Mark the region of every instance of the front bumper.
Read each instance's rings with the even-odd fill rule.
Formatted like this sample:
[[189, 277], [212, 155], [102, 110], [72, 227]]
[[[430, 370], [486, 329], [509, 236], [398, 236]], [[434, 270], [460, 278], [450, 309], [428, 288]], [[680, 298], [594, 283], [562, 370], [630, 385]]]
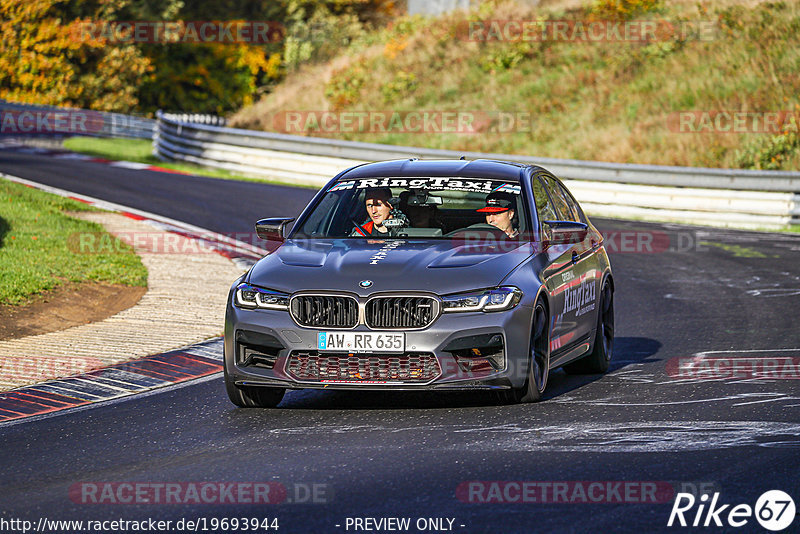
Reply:
[[[229, 298], [225, 326], [225, 365], [229, 379], [242, 386], [268, 386], [292, 389], [312, 388], [362, 390], [369, 389], [392, 390], [477, 390], [505, 389], [523, 386], [527, 374], [529, 339], [532, 309], [522, 304], [509, 311], [489, 313], [479, 312], [443, 314], [426, 329], [405, 332], [406, 356], [433, 356], [439, 371], [429, 380], [377, 380], [350, 375], [336, 380], [298, 380], [291, 370], [297, 368], [297, 357], [312, 357], [328, 354], [316, 352], [318, 332], [323, 329], [299, 327], [287, 312], [278, 310], [246, 310], [233, 306]], [[492, 340], [492, 365], [469, 366], [485, 359], [487, 340]], [[404, 356], [377, 354], [355, 354], [355, 358], [378, 360]], [[502, 360], [496, 355], [497, 336], [501, 336]], [[361, 325], [351, 331], [358, 332], [372, 332], [365, 326]], [[474, 342], [478, 348], [477, 353], [469, 347]]]

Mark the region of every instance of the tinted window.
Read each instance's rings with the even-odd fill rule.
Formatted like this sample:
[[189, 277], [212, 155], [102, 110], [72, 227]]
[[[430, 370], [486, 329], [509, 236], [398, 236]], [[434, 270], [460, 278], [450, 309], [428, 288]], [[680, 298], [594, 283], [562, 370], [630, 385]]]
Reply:
[[559, 220], [574, 221], [579, 221], [578, 215], [574, 211], [566, 199], [564, 193], [557, 182], [552, 177], [546, 176], [542, 176], [546, 179], [547, 187], [547, 191], [549, 192], [555, 206], [556, 211], [559, 216]]
[[303, 227], [303, 233], [310, 236], [326, 233], [328, 224], [333, 215], [333, 211], [336, 206], [339, 199], [337, 195], [329, 192], [321, 201], [317, 208], [306, 221]]
[[557, 183], [559, 189], [562, 193], [565, 200], [570, 207], [572, 211], [576, 214], [576, 220], [583, 222], [586, 222], [582, 211], [579, 206], [575, 200], [563, 184]]
[[519, 183], [493, 179], [458, 177], [383, 177], [377, 178], [343, 179], [333, 184], [313, 209], [297, 232], [300, 235], [323, 238], [394, 237], [461, 238], [458, 232], [490, 230], [494, 227], [505, 232], [508, 237], [516, 237], [525, 231], [528, 218]]
[[559, 219], [555, 211], [543, 184], [539, 179], [534, 179], [532, 182], [533, 191], [536, 203], [536, 207], [538, 215], [540, 221], [555, 220]]

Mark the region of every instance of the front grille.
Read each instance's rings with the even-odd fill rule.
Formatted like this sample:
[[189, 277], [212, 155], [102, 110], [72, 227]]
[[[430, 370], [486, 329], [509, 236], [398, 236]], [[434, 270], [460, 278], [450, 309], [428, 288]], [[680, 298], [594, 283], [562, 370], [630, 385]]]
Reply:
[[422, 328], [427, 326], [433, 321], [438, 310], [438, 302], [430, 297], [407, 297], [398, 296], [394, 297], [377, 297], [368, 301], [365, 309], [367, 326], [374, 329], [383, 328]]
[[310, 295], [302, 295], [292, 298], [290, 305], [291, 313], [299, 325], [309, 327], [350, 328], [356, 326], [358, 319], [358, 305], [355, 298], [344, 296]]
[[441, 375], [439, 363], [432, 353], [409, 353], [399, 356], [386, 356], [334, 354], [323, 354], [313, 351], [292, 354], [286, 365], [286, 373], [294, 380], [320, 382], [350, 382], [391, 381], [407, 383], [427, 383]]

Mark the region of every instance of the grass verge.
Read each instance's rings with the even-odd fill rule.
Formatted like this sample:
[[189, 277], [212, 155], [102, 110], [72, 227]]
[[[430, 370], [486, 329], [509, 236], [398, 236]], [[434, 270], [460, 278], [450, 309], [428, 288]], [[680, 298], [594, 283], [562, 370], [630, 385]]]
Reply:
[[249, 181], [318, 189], [318, 187], [244, 175], [221, 169], [214, 169], [192, 164], [163, 161], [152, 155], [152, 141], [144, 139], [111, 139], [88, 137], [71, 137], [63, 141], [64, 148], [76, 152], [112, 160], [121, 160], [149, 164], [194, 175], [243, 181]]
[[[100, 225], [68, 216], [67, 211], [99, 211], [82, 203], [0, 179], [0, 304], [25, 304], [38, 294], [55, 288], [65, 283], [95, 281], [134, 286], [147, 286], [147, 270], [131, 247], [112, 237]], [[100, 234], [114, 246], [96, 254], [80, 254], [73, 250], [76, 236], [83, 233]]]

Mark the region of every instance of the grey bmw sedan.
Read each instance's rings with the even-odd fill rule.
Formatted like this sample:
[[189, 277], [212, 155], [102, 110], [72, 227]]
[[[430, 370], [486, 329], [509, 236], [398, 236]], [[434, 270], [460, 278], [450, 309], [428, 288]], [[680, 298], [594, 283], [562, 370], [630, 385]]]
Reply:
[[271, 242], [271, 251], [232, 285], [226, 309], [224, 375], [229, 400], [240, 407], [275, 407], [288, 389], [492, 390], [501, 402], [530, 402], [542, 399], [551, 370], [562, 367], [569, 373], [603, 373], [609, 368], [614, 338], [614, 280], [602, 236], [563, 184], [542, 167], [490, 160], [425, 160], [409, 159], [366, 164], [343, 171], [322, 188], [298, 217], [267, 218], [256, 222], [258, 236]]

